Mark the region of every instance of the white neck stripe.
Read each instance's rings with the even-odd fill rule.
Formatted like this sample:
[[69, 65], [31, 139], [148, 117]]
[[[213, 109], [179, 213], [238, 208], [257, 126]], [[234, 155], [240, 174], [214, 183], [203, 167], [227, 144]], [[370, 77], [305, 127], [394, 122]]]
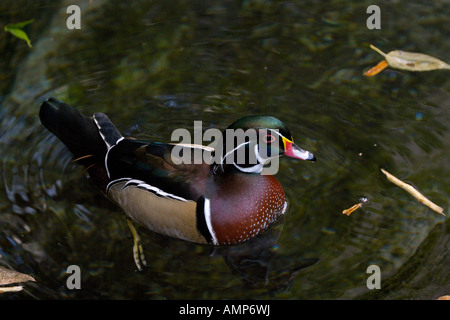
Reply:
[[210, 200], [206, 198], [205, 197], [204, 206], [204, 215], [207, 227], [211, 236], [213, 244], [216, 245], [218, 245], [219, 244], [215, 234], [214, 230], [212, 226], [211, 215]]

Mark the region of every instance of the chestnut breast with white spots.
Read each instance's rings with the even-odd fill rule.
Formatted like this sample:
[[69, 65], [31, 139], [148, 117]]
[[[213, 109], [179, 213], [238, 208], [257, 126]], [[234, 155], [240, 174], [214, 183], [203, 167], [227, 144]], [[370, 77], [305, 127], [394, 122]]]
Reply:
[[217, 195], [211, 198], [211, 224], [218, 244], [233, 244], [248, 240], [266, 229], [282, 215], [284, 214], [286, 207], [286, 203], [284, 191], [281, 185], [275, 177], [270, 175], [239, 175], [233, 174], [219, 181], [219, 189]]

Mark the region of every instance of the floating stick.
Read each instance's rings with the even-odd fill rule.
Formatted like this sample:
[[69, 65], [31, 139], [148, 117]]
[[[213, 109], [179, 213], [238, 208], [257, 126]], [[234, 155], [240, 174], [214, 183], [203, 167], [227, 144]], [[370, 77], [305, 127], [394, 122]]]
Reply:
[[427, 198], [412, 186], [402, 181], [391, 174], [385, 170], [381, 168], [381, 170], [386, 176], [388, 180], [403, 189], [409, 193], [413, 196], [423, 204], [427, 206], [434, 211], [440, 214], [445, 216], [444, 212], [443, 214], [444, 209], [441, 207], [435, 204]]
[[9, 287], [0, 287], [0, 293], [11, 292], [17, 292], [22, 290], [24, 288], [21, 286], [13, 286]]

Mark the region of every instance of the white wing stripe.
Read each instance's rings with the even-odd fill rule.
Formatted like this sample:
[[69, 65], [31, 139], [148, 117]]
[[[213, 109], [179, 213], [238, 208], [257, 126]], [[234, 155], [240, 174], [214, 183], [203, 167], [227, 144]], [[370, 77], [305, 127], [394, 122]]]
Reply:
[[125, 185], [124, 184], [123, 189], [130, 187], [134, 187], [144, 189], [149, 191], [159, 196], [170, 198], [181, 201], [189, 201], [186, 199], [166, 192], [154, 186], [152, 186], [140, 180], [129, 178], [119, 178], [121, 179], [114, 180], [112, 181], [108, 184], [106, 189], [108, 194], [110, 188], [114, 184], [120, 182], [127, 181]]
[[131, 180], [131, 178], [125, 177], [123, 178], [118, 178], [120, 179], [113, 180], [110, 182], [108, 184], [106, 188], [106, 194], [110, 193], [109, 192], [109, 190], [114, 184], [124, 181]]

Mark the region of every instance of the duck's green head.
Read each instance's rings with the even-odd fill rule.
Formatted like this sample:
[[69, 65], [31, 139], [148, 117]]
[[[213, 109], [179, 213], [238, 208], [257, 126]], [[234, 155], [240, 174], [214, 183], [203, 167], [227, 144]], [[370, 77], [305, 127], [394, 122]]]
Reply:
[[236, 121], [229, 126], [223, 133], [223, 164], [232, 165], [239, 171], [249, 173], [261, 173], [264, 164], [268, 161], [283, 155], [297, 159], [315, 161], [315, 156], [308, 151], [304, 150], [293, 143], [293, 139], [290, 131], [283, 122], [276, 118], [271, 116], [247, 116]]

